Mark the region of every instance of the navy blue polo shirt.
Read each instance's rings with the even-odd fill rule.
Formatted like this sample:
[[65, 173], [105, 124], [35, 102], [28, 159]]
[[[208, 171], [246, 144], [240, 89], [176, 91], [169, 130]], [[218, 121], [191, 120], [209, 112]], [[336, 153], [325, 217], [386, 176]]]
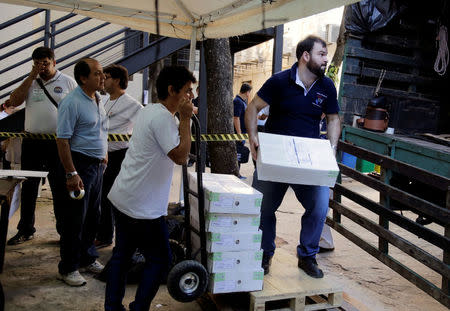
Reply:
[[242, 98], [238, 95], [237, 94], [233, 101], [234, 109], [234, 117], [239, 117], [240, 121], [241, 133], [247, 133], [245, 125], [245, 112], [247, 105], [244, 99]]
[[267, 80], [258, 92], [258, 96], [270, 105], [270, 112], [265, 127], [266, 132], [276, 134], [314, 138], [319, 138], [320, 132], [319, 126], [322, 113], [329, 114], [334, 114], [339, 112], [339, 106], [337, 100], [337, 93], [333, 81], [327, 77], [318, 78], [305, 96], [304, 89], [300, 85], [296, 84], [297, 62], [291, 68], [275, 74]]

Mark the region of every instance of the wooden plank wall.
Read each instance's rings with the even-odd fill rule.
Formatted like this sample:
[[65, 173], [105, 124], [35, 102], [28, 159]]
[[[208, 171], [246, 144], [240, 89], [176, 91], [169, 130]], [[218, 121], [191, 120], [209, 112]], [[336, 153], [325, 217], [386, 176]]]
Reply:
[[419, 132], [438, 133], [441, 101], [444, 102], [443, 96], [445, 80], [434, 72], [433, 67], [436, 56], [436, 26], [429, 24], [408, 24], [408, 20], [395, 21], [391, 25], [376, 32], [359, 37], [351, 35], [347, 38], [341, 79], [339, 97], [345, 124], [352, 124], [353, 114], [364, 115], [368, 102], [372, 98], [382, 70], [386, 69], [386, 73], [381, 86], [380, 94], [385, 96], [388, 100], [390, 117], [389, 126], [396, 128], [396, 133], [407, 134], [413, 134]]

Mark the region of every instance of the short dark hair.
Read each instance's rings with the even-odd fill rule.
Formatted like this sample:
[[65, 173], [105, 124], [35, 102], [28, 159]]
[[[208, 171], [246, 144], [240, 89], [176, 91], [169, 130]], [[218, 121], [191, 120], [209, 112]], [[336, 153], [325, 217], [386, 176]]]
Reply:
[[113, 64], [108, 66], [102, 71], [106, 74], [108, 74], [114, 79], [120, 79], [119, 85], [121, 89], [125, 90], [127, 88], [128, 84], [128, 71], [124, 66], [120, 65]]
[[37, 47], [32, 53], [32, 58], [33, 60], [37, 60], [47, 58], [54, 60], [55, 58], [54, 51], [51, 49], [47, 47]]
[[82, 86], [83, 84], [81, 80], [81, 77], [88, 77], [91, 71], [89, 66], [88, 61], [95, 61], [94, 59], [90, 58], [83, 58], [77, 62], [74, 68], [74, 75], [75, 79], [78, 84], [78, 85]]
[[196, 83], [196, 79], [192, 72], [189, 71], [186, 67], [182, 66], [165, 66], [160, 72], [157, 79], [156, 83], [157, 95], [160, 100], [164, 100], [169, 96], [168, 90], [168, 86], [172, 85], [177, 94], [185, 84], [189, 82]]
[[246, 83], [244, 83], [241, 85], [240, 92], [242, 94], [252, 90], [252, 86]]
[[321, 43], [323, 47], [326, 47], [326, 42], [322, 39], [316, 36], [310, 35], [298, 43], [297, 47], [296, 48], [296, 56], [298, 60], [300, 59], [305, 51], [309, 53], [312, 49], [315, 43]]

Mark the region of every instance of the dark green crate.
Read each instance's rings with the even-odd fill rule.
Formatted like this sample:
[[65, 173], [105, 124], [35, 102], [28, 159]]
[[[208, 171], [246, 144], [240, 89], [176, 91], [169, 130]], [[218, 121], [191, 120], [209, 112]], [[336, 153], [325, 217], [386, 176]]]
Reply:
[[356, 164], [356, 170], [363, 173], [369, 173], [374, 171], [375, 169], [375, 164], [365, 160], [359, 159], [357, 159]]

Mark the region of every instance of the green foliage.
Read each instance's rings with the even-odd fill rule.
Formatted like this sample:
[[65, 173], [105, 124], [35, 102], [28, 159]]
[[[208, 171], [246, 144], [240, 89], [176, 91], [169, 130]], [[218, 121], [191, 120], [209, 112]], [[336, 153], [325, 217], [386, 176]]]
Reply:
[[334, 84], [337, 85], [338, 83], [339, 78], [338, 77], [339, 67], [336, 67], [332, 62], [328, 68], [327, 73], [326, 71], [326, 76], [333, 80]]

